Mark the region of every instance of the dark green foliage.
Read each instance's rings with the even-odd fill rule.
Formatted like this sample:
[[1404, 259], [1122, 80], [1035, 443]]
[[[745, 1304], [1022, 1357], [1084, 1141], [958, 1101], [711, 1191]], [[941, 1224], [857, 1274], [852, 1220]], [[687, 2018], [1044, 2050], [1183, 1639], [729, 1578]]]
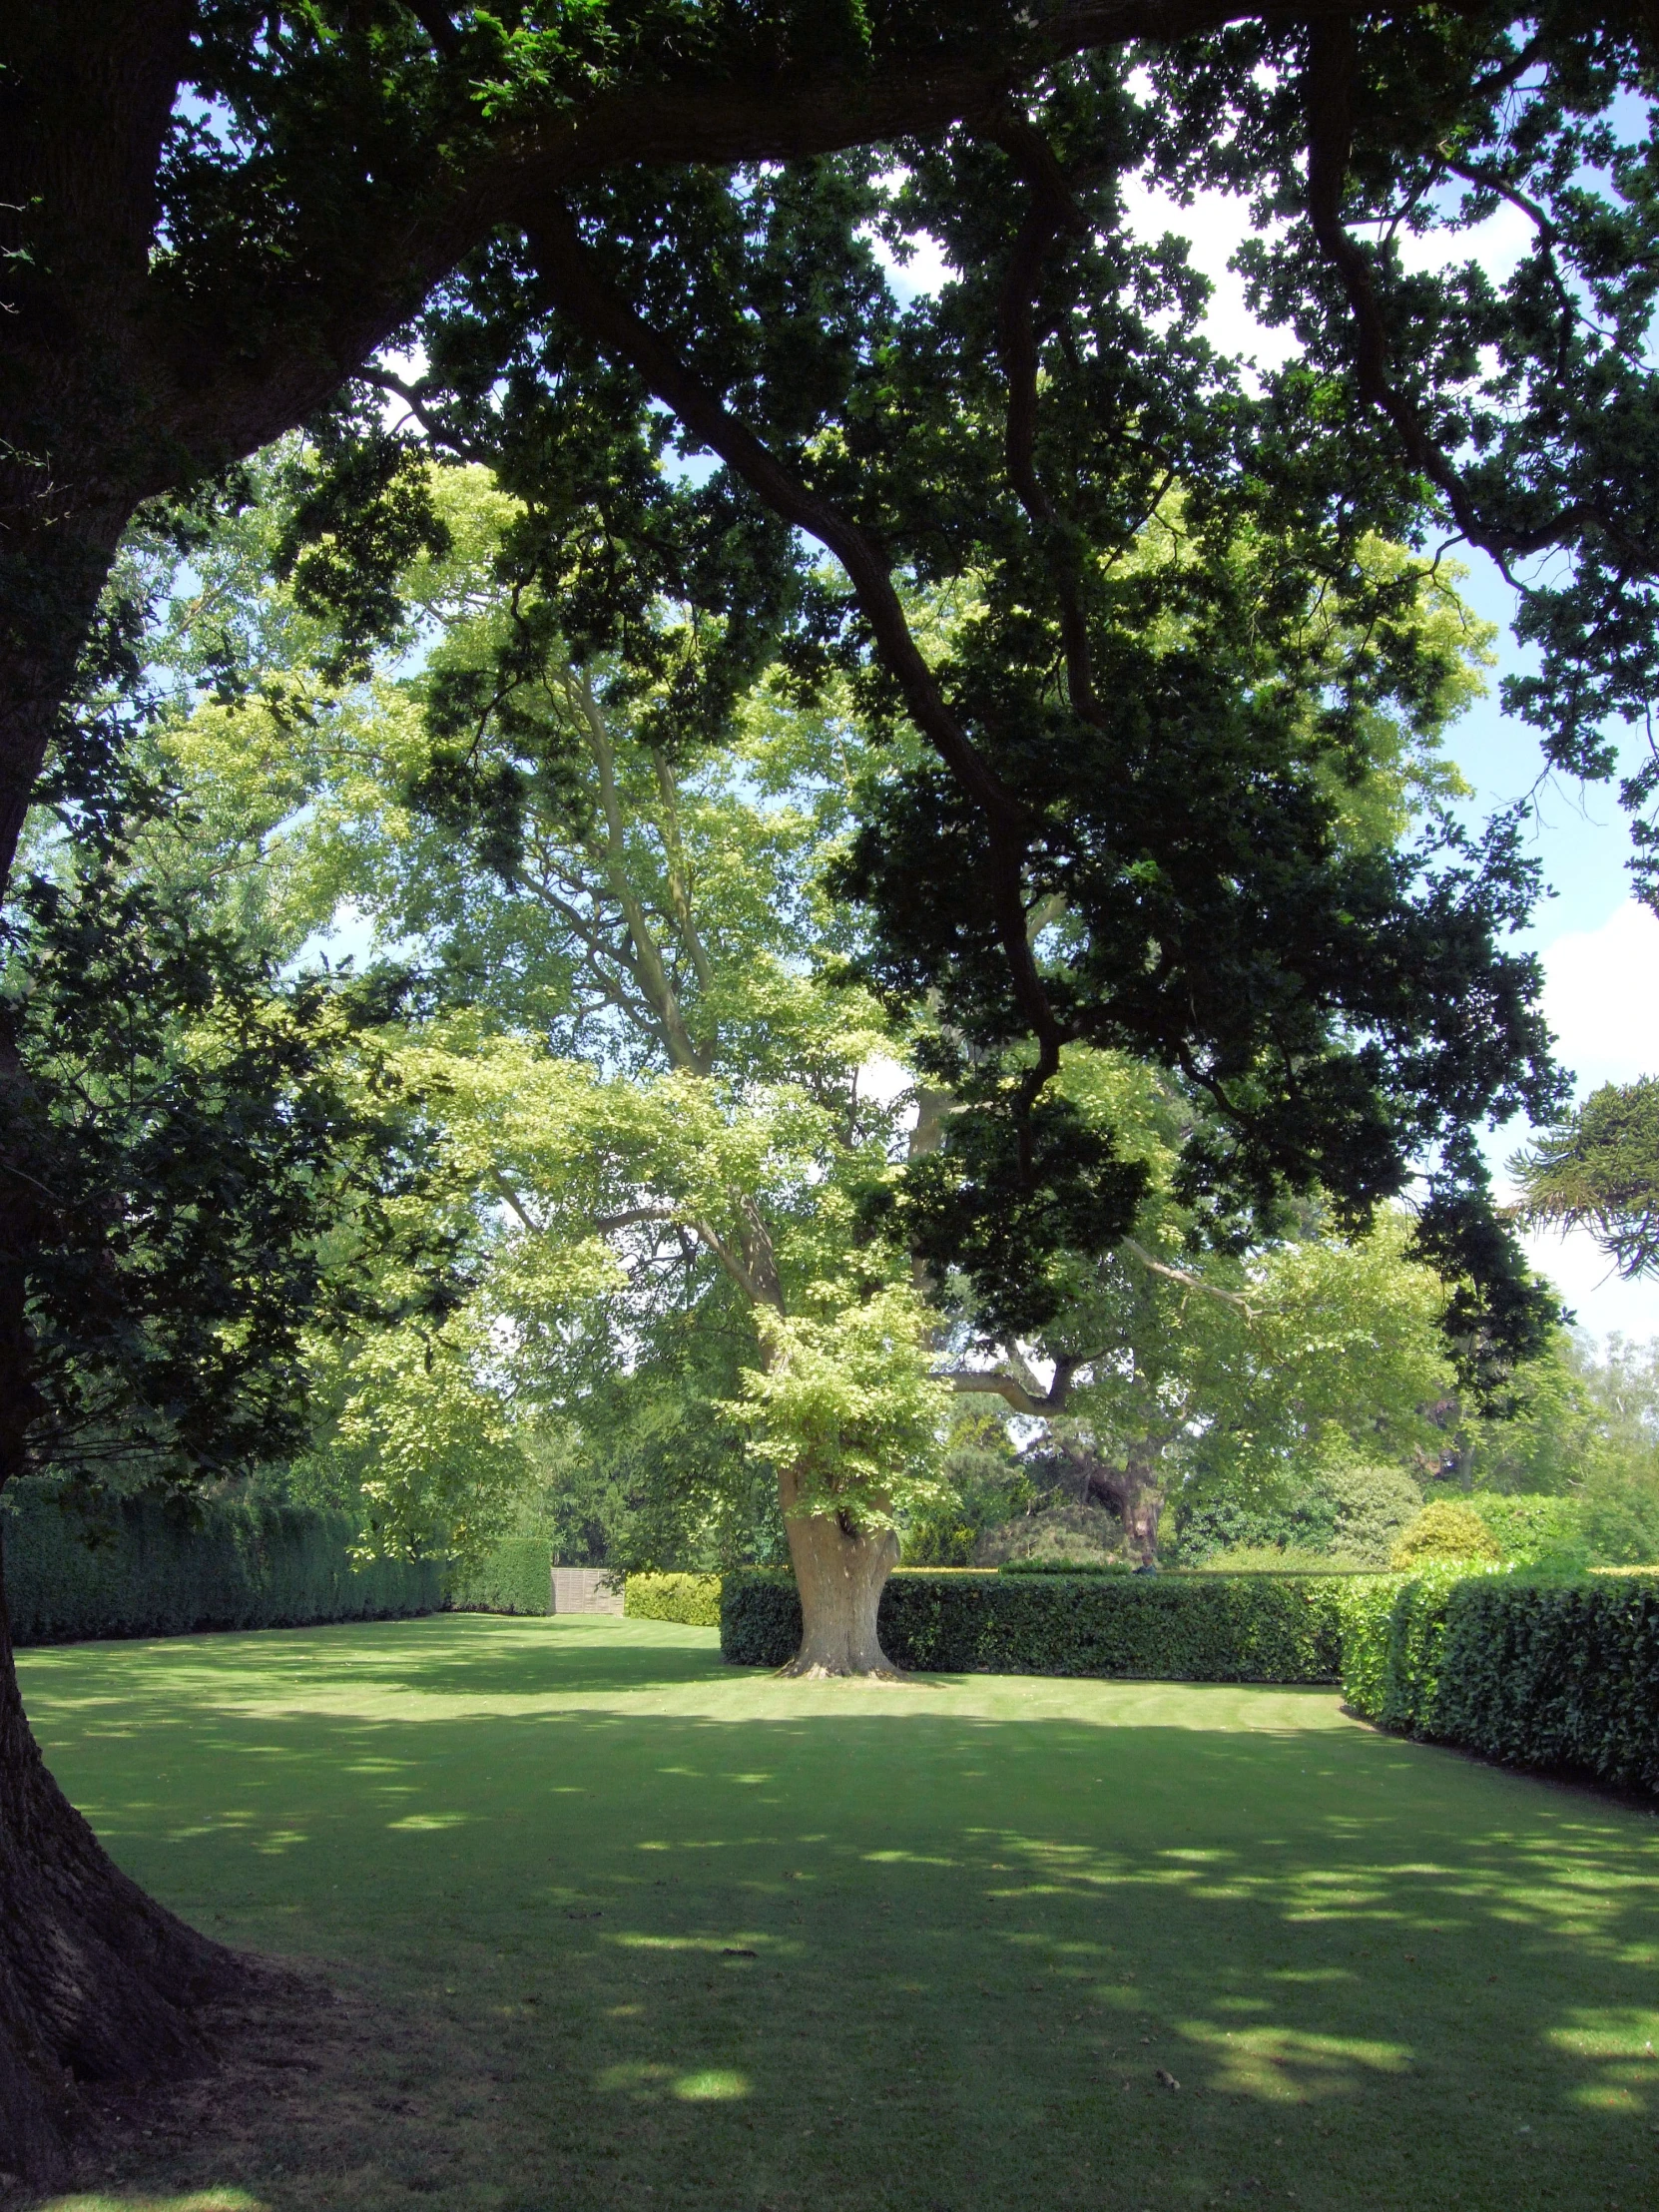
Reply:
[[0, 1517], [6, 1592], [14, 1642], [20, 1645], [115, 1637], [179, 1635], [210, 1629], [250, 1629], [434, 1612], [446, 1602], [444, 1562], [379, 1560], [354, 1568], [349, 1555], [356, 1527], [347, 1515], [260, 1499], [129, 1499], [109, 1504], [97, 1522], [89, 1523], [46, 1484], [27, 1479], [10, 1486]]
[[[980, 1576], [913, 1574], [895, 1575], [883, 1590], [879, 1618], [883, 1646], [897, 1665], [920, 1672], [995, 1672], [1227, 1681], [1335, 1682], [1340, 1664], [1339, 1581], [1322, 1577]], [[736, 1664], [780, 1666], [793, 1657], [801, 1637], [801, 1609], [793, 1579], [779, 1573], [737, 1573], [724, 1580], [721, 1617], [723, 1655]]]
[[1197, 1565], [1220, 1551], [1271, 1546], [1327, 1553], [1345, 1565], [1385, 1568], [1393, 1539], [1421, 1507], [1421, 1491], [1409, 1475], [1397, 1467], [1341, 1466], [1319, 1470], [1302, 1483], [1248, 1503], [1226, 1493], [1203, 1495], [1181, 1511], [1176, 1556], [1182, 1565]]
[[[906, 1517], [900, 1530], [904, 1566], [964, 1566], [972, 1564], [975, 1544], [985, 1532], [1030, 1509], [1036, 1498], [1026, 1465], [1009, 1442], [1006, 1423], [999, 1413], [966, 1412], [953, 1421], [943, 1470], [952, 1492], [948, 1501], [921, 1514]], [[746, 1563], [769, 1563], [768, 1555], [757, 1550]]]
[[551, 1611], [552, 1548], [545, 1537], [533, 1536], [509, 1537], [477, 1561], [455, 1567], [450, 1576], [448, 1603], [455, 1610], [527, 1615], [548, 1615]]
[[1386, 1728], [1465, 1749], [1509, 1765], [1581, 1774], [1614, 1786], [1659, 1792], [1659, 1576], [1614, 1576], [1548, 1581], [1493, 1574], [1439, 1574], [1372, 1587], [1345, 1618], [1344, 1685], [1352, 1705]]
[[[0, 1153], [30, 1218], [23, 1258], [32, 1367], [30, 1468], [153, 1482], [239, 1474], [302, 1448], [310, 1427], [302, 1331], [323, 1316], [347, 1328], [366, 1317], [371, 1257], [386, 1246], [384, 1200], [409, 1193], [418, 1174], [416, 1120], [385, 1075], [373, 1036], [399, 986], [382, 977], [285, 976], [278, 952], [242, 928], [208, 857], [191, 851], [192, 816], [147, 763], [144, 735], [156, 707], [138, 663], [146, 610], [126, 599], [112, 609], [82, 709], [36, 795], [39, 832], [0, 927], [0, 1063], [14, 1050], [28, 1073], [0, 1084]], [[452, 1269], [396, 1232], [419, 1297], [453, 1297]], [[323, 1266], [324, 1241], [341, 1230], [333, 1268]]]

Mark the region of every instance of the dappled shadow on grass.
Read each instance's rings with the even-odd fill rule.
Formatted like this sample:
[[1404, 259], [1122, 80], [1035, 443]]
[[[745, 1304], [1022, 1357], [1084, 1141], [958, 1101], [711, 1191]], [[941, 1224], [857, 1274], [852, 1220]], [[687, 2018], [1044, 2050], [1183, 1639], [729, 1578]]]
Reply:
[[502, 1691], [516, 1697], [635, 1690], [733, 1678], [721, 1658], [716, 1632], [628, 1622], [626, 1638], [606, 1634], [610, 1620], [579, 1616], [547, 1618], [461, 1614], [301, 1629], [46, 1647], [27, 1654], [34, 1676], [56, 1694], [196, 1695], [203, 1678], [276, 1686], [324, 1679], [371, 1689], [476, 1696]]
[[[699, 1646], [571, 1637], [582, 1656], [552, 1692], [558, 1637], [476, 1638], [496, 1705], [485, 1715], [436, 1712], [418, 1651], [305, 1656], [363, 1694], [350, 1712], [259, 1708], [237, 1666], [190, 1673], [164, 1694], [29, 1673], [56, 1766], [126, 1865], [212, 1932], [277, 1950], [353, 1961], [474, 2057], [469, 2084], [432, 2071], [385, 2094], [415, 2108], [444, 2203], [816, 2207], [1168, 2206], [1277, 2198], [1307, 2206], [1643, 2204], [1658, 2185], [1659, 1823], [1343, 1723], [1331, 1696], [1094, 1683], [1034, 1686], [1027, 1710], [1002, 1711], [1019, 1686], [966, 1682], [877, 1694], [725, 1675], [731, 1718], [711, 1703]], [[408, 2201], [411, 2146], [393, 2139], [357, 2151], [348, 2186], [281, 2153], [235, 2175], [189, 2160], [176, 2179], [245, 2183], [279, 2211]], [[430, 1666], [463, 1666], [451, 1641]]]

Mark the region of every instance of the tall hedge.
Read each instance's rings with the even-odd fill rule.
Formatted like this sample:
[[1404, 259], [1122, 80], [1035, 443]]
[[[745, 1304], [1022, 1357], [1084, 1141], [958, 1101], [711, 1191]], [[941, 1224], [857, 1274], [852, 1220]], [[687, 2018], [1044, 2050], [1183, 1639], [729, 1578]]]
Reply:
[[[1291, 1576], [936, 1576], [920, 1571], [891, 1578], [882, 1593], [879, 1622], [883, 1646], [896, 1664], [915, 1671], [1023, 1673], [1192, 1680], [1324, 1683], [1338, 1680], [1341, 1660], [1341, 1578]], [[795, 1655], [801, 1636], [801, 1610], [795, 1583], [788, 1574], [751, 1571], [725, 1577], [721, 1616], [723, 1656], [735, 1663], [778, 1667]]]
[[449, 1603], [454, 1610], [545, 1616], [552, 1611], [552, 1554], [550, 1541], [544, 1537], [520, 1537], [507, 1539], [478, 1561], [454, 1569], [450, 1578]]
[[210, 1629], [248, 1629], [429, 1613], [446, 1602], [442, 1561], [380, 1561], [354, 1568], [349, 1555], [355, 1531], [349, 1516], [254, 1499], [186, 1501], [129, 1500], [114, 1508], [100, 1541], [89, 1547], [79, 1517], [63, 1510], [50, 1487], [26, 1480], [10, 1487], [0, 1517], [5, 1553], [5, 1588], [14, 1639], [20, 1646], [112, 1637], [165, 1636]]
[[1447, 1743], [1514, 1766], [1582, 1774], [1619, 1787], [1659, 1791], [1659, 1574], [1605, 1575], [1564, 1581], [1531, 1579], [1516, 1573], [1461, 1573], [1441, 1569], [1358, 1593], [1345, 1609], [1344, 1686], [1351, 1705], [1380, 1724], [1427, 1740]]

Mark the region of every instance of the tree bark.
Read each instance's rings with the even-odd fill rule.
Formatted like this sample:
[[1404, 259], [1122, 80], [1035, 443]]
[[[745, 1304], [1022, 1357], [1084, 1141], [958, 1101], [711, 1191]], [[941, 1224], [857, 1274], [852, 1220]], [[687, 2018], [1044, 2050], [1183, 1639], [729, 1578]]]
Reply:
[[803, 1615], [803, 1637], [800, 1650], [785, 1671], [788, 1676], [815, 1679], [855, 1676], [897, 1679], [900, 1673], [881, 1648], [877, 1618], [881, 1592], [898, 1558], [898, 1542], [891, 1530], [862, 1531], [837, 1514], [806, 1514], [795, 1509], [801, 1487], [793, 1472], [781, 1480], [781, 1496]]
[[17, 1684], [3, 1591], [0, 1581], [0, 2169], [47, 2187], [65, 2178], [81, 2083], [139, 2082], [177, 2074], [208, 2063], [195, 2015], [203, 2004], [246, 1989], [251, 1971], [235, 1954], [191, 1930], [150, 1898], [115, 1866], [48, 1772], [28, 1727]]

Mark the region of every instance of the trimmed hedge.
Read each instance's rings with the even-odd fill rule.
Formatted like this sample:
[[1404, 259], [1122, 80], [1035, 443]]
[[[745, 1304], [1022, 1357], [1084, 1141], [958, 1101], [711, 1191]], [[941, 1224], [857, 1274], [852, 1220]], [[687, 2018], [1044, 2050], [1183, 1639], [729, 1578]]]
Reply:
[[338, 1620], [411, 1616], [440, 1610], [445, 1602], [443, 1562], [382, 1560], [354, 1568], [349, 1555], [356, 1528], [348, 1515], [254, 1499], [185, 1501], [128, 1500], [113, 1508], [103, 1540], [89, 1547], [79, 1518], [63, 1510], [48, 1487], [26, 1479], [9, 1487], [0, 1517], [5, 1549], [5, 1592], [16, 1644], [35, 1645], [103, 1638], [177, 1635], [207, 1630], [308, 1625]]
[[1135, 1572], [1136, 1568], [1126, 1561], [1056, 1561], [1045, 1559], [1027, 1558], [1003, 1562], [995, 1571], [1009, 1575], [1123, 1575]]
[[1599, 1576], [1569, 1582], [1532, 1580], [1513, 1573], [1459, 1573], [1444, 1570], [1374, 1588], [1345, 1610], [1344, 1689], [1355, 1710], [1395, 1731], [1456, 1746], [1512, 1766], [1574, 1772], [1617, 1787], [1659, 1792], [1659, 1575]]
[[681, 1572], [628, 1575], [624, 1584], [624, 1615], [699, 1627], [715, 1627], [721, 1623], [722, 1579], [719, 1575]]
[[[1031, 1575], [980, 1578], [932, 1576], [920, 1570], [890, 1579], [883, 1590], [878, 1620], [884, 1648], [896, 1664], [919, 1672], [996, 1672], [1189, 1680], [1330, 1683], [1340, 1676], [1340, 1582], [1322, 1577]], [[794, 1656], [801, 1637], [801, 1611], [794, 1580], [787, 1573], [751, 1571], [726, 1576], [721, 1610], [722, 1654], [734, 1664], [781, 1666]]]
[[552, 1611], [552, 1565], [550, 1541], [544, 1537], [509, 1538], [474, 1563], [455, 1567], [451, 1574], [448, 1603], [451, 1609], [505, 1614], [546, 1616]]

